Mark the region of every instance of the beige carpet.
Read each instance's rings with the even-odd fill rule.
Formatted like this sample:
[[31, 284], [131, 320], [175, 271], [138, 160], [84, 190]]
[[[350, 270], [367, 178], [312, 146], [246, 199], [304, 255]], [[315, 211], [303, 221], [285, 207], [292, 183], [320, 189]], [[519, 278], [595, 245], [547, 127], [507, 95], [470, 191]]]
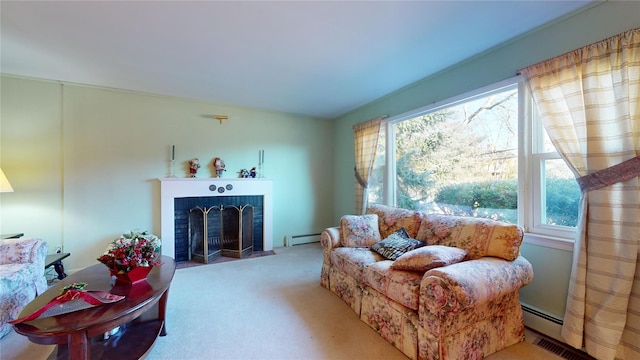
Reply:
[[[277, 255], [185, 268], [177, 270], [170, 290], [167, 314], [167, 336], [159, 338], [147, 359], [382, 359], [407, 359], [404, 355], [357, 318], [356, 314], [334, 294], [319, 285], [322, 251], [320, 245], [316, 243], [274, 249]], [[46, 359], [54, 347], [33, 344], [13, 331], [0, 341], [0, 359]], [[487, 359], [562, 359], [557, 356], [526, 341], [492, 355]], [[528, 340], [533, 340], [532, 333], [527, 333]]]

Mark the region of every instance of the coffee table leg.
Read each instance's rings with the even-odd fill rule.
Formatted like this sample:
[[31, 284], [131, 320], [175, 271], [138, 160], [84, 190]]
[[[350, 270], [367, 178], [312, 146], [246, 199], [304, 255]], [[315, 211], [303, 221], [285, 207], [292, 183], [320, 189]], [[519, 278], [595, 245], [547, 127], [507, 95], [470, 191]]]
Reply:
[[64, 266], [62, 262], [63, 261], [59, 261], [53, 264], [54, 268], [54, 269], [58, 275], [58, 279], [61, 280], [68, 276], [67, 275], [64, 271]]
[[166, 308], [168, 296], [169, 288], [167, 288], [167, 289], [161, 297], [158, 303], [158, 319], [163, 322], [162, 323], [162, 327], [160, 332], [160, 336], [165, 336], [167, 335], [166, 328], [166, 317], [165, 319], [166, 312]]
[[68, 341], [69, 359], [72, 360], [90, 360], [90, 353], [89, 340], [87, 336], [86, 332], [79, 331], [81, 332], [74, 332], [68, 335], [69, 343]]

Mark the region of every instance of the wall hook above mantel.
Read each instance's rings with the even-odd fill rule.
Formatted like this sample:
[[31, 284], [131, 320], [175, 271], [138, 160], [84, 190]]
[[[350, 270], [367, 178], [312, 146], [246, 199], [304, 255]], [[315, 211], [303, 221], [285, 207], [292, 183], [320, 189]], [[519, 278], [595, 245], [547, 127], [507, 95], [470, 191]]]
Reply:
[[213, 115], [213, 119], [214, 118], [216, 119], [220, 121], [219, 122], [221, 125], [223, 120], [227, 120], [228, 118], [228, 116], [226, 115]]

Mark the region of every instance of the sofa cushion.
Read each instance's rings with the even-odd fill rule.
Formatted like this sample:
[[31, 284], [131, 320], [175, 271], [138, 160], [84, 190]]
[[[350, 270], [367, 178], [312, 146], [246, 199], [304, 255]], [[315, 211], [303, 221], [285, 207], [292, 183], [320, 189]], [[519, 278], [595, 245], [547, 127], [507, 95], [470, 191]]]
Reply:
[[433, 268], [450, 265], [462, 261], [467, 254], [467, 250], [452, 247], [437, 245], [431, 245], [418, 248], [414, 250], [407, 252], [396, 259], [391, 265], [391, 269], [412, 271], [425, 272]]
[[333, 265], [342, 271], [355, 279], [360, 283], [363, 281], [363, 269], [368, 266], [379, 261], [386, 260], [380, 255], [372, 251], [368, 248], [362, 247], [358, 248], [352, 247], [340, 247], [332, 250], [330, 257]]
[[370, 249], [390, 260], [396, 260], [401, 255], [407, 252], [425, 245], [426, 243], [410, 238], [404, 228], [401, 229], [393, 233], [384, 239], [372, 246]]
[[419, 296], [420, 284], [424, 274], [410, 271], [395, 270], [391, 268], [393, 261], [389, 260], [384, 260], [372, 264], [364, 269], [364, 282], [371, 287], [393, 300], [413, 310], [418, 310], [419, 304]]
[[382, 239], [379, 232], [378, 225], [378, 216], [375, 214], [369, 214], [365, 215], [346, 215], [342, 217], [340, 221], [341, 235], [341, 245], [347, 247], [369, 247], [376, 243]]
[[476, 259], [487, 256], [499, 257], [508, 260], [515, 260], [519, 254], [519, 248], [523, 238], [523, 229], [517, 225], [481, 218], [464, 217], [429, 214], [424, 216], [416, 239], [424, 241], [429, 245], [442, 245], [460, 248], [468, 250], [468, 259]]
[[378, 214], [379, 231], [381, 235], [381, 238], [385, 238], [399, 229], [404, 228], [408, 233], [410, 238], [416, 238], [423, 216], [422, 212], [378, 204], [373, 204], [367, 207], [367, 214]]

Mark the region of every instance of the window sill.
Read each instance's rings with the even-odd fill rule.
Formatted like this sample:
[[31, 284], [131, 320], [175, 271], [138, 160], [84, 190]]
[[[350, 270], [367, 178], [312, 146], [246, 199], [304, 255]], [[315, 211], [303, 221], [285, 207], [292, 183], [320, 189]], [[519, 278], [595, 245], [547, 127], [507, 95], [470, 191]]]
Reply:
[[524, 243], [529, 244], [551, 248], [555, 249], [568, 251], [573, 252], [574, 241], [562, 238], [554, 237], [546, 235], [535, 234], [529, 233], [525, 233], [523, 241]]

